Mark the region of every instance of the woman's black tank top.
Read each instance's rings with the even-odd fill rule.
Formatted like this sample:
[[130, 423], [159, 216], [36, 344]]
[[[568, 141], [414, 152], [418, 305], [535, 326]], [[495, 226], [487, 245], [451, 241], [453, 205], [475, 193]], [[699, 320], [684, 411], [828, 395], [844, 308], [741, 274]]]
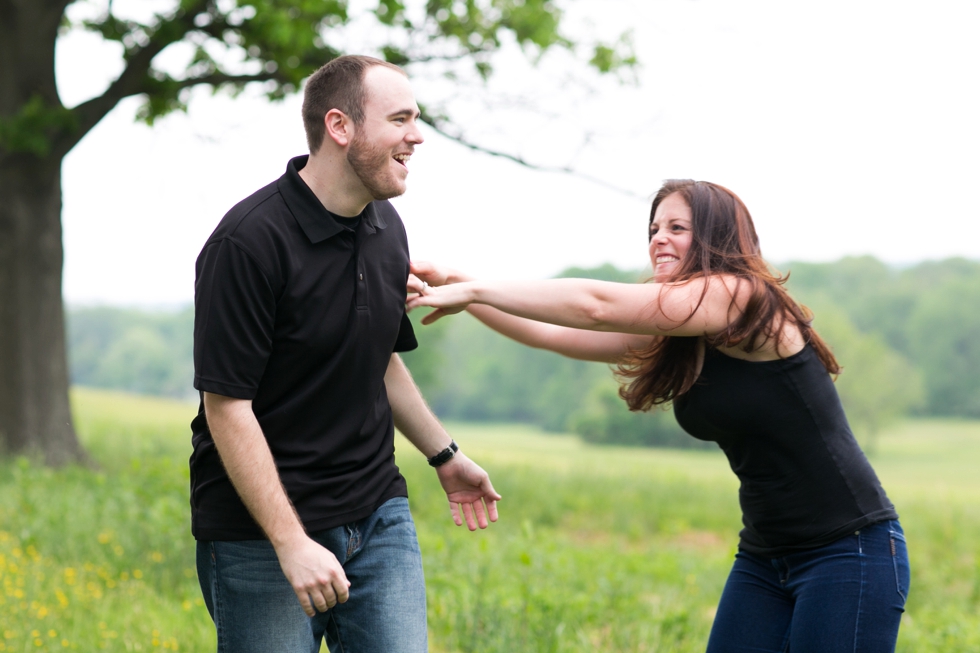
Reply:
[[897, 514], [851, 431], [832, 380], [812, 347], [808, 346], [786, 359], [754, 363], [730, 357], [710, 348], [706, 351], [702, 372], [692, 388], [674, 401], [674, 412], [680, 425], [695, 438], [719, 443], [741, 483], [739, 494], [744, 527], [740, 534], [740, 548], [763, 556], [778, 557], [796, 551], [822, 546], [872, 523], [897, 518]]

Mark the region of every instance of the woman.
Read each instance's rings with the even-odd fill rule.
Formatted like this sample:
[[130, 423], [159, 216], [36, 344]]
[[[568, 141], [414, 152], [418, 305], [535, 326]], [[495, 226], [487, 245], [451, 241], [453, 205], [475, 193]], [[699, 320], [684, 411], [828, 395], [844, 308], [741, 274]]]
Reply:
[[709, 653], [734, 651], [812, 653], [893, 652], [910, 580], [907, 552], [898, 516], [850, 431], [831, 378], [841, 371], [832, 353], [812, 328], [810, 314], [792, 300], [764, 262], [749, 212], [735, 193], [709, 182], [667, 181], [653, 200], [649, 229], [653, 283], [621, 284], [575, 279], [522, 282], [472, 282], [459, 273], [423, 263], [414, 265], [409, 308], [428, 306], [437, 308], [423, 320], [425, 324], [465, 308], [490, 327], [529, 346], [549, 349], [574, 358], [617, 363], [624, 385], [620, 393], [633, 411], [672, 401], [677, 421], [694, 437], [719, 443], [741, 483], [739, 494], [744, 524], [735, 561], [717, 611], [708, 646]]

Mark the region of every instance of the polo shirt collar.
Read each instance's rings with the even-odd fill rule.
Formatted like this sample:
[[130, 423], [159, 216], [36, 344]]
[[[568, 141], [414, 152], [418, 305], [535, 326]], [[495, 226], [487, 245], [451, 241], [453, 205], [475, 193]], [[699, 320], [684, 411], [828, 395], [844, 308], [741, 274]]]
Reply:
[[[299, 171], [305, 166], [308, 160], [308, 155], [294, 157], [288, 162], [286, 173], [277, 181], [277, 187], [287, 206], [310, 241], [315, 244], [333, 237], [345, 229], [341, 220], [325, 208], [314, 193], [299, 175]], [[376, 207], [376, 202], [370, 202], [362, 214], [362, 221], [368, 233], [373, 234], [379, 229], [384, 229], [387, 225], [383, 217]]]

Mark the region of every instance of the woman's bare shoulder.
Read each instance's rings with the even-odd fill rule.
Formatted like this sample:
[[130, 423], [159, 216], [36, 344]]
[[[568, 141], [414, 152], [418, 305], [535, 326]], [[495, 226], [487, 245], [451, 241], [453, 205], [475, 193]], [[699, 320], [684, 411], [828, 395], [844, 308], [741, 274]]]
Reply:
[[806, 342], [799, 328], [792, 324], [784, 324], [778, 337], [771, 337], [760, 343], [753, 351], [748, 352], [738, 345], [731, 347], [718, 346], [717, 349], [723, 354], [739, 359], [758, 362], [776, 360], [787, 358], [801, 351], [805, 347]]

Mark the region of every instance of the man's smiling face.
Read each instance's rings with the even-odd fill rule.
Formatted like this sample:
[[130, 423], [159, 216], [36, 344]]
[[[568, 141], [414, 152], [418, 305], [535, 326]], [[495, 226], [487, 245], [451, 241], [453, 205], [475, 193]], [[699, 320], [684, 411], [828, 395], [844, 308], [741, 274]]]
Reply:
[[405, 193], [408, 172], [407, 163], [416, 146], [424, 141], [418, 127], [419, 110], [407, 78], [397, 71], [381, 66], [373, 66], [365, 71], [363, 80], [365, 95], [363, 122], [355, 127], [347, 152], [347, 161], [361, 182], [375, 200], [389, 199]]

